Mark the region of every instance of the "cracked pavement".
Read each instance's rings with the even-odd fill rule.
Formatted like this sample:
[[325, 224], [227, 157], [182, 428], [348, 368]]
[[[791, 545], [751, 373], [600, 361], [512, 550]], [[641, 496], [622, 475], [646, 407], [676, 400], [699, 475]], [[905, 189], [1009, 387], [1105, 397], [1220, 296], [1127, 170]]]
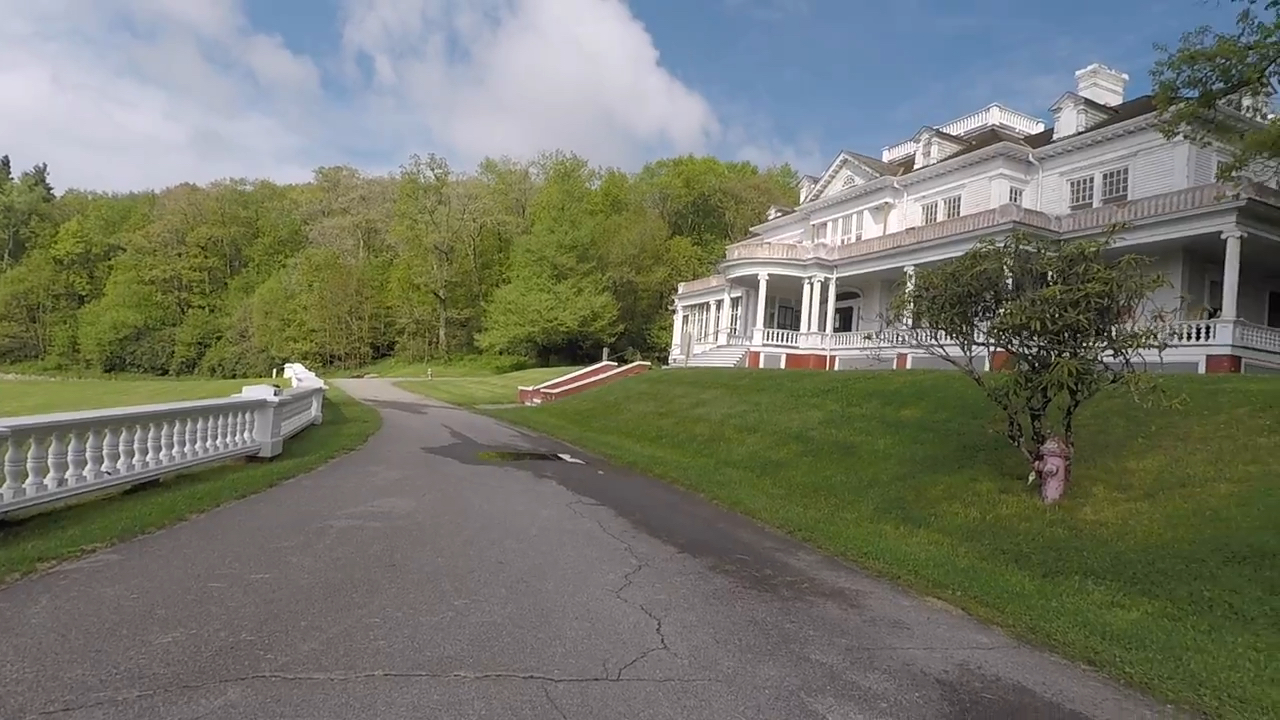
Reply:
[[[477, 415], [419, 398], [378, 379], [339, 382], [342, 388], [381, 409], [385, 425], [364, 448], [294, 481], [164, 531], [114, 547], [0, 590], [0, 718], [114, 719], [405, 718], [763, 720], [1062, 720], [1182, 717], [1174, 711], [1048, 654], [1026, 647], [938, 602], [919, 598], [670, 486]], [[545, 461], [493, 462], [481, 453], [512, 449], [571, 453], [587, 464]]]

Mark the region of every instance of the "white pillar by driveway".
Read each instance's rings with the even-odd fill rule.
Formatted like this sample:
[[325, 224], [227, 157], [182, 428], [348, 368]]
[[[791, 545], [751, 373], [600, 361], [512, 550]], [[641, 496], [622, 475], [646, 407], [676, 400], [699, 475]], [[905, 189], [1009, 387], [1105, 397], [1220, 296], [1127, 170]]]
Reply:
[[813, 282], [811, 278], [805, 278], [803, 284], [801, 315], [800, 332], [809, 332], [810, 312], [812, 298]]
[[769, 276], [766, 272], [758, 275], [758, 283], [755, 312], [755, 324], [753, 330], [753, 344], [758, 345], [763, 344], [764, 329], [768, 280]]
[[815, 332], [820, 331], [821, 327], [820, 323], [821, 319], [821, 303], [823, 287], [823, 277], [816, 277], [812, 279], [813, 288], [811, 298], [811, 304], [808, 323], [810, 332]]
[[1222, 236], [1226, 241], [1224, 268], [1222, 287], [1222, 318], [1232, 320], [1238, 319], [1238, 303], [1241, 257], [1241, 250], [1243, 234], [1240, 230], [1225, 231]]

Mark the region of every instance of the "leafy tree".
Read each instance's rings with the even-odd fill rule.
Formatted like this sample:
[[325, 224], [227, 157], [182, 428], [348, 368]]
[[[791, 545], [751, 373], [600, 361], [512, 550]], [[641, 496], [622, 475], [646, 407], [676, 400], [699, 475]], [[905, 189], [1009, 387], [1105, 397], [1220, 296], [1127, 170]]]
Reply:
[[1156, 45], [1161, 55], [1151, 70], [1155, 98], [1167, 137], [1181, 136], [1227, 149], [1230, 156], [1218, 169], [1219, 178], [1229, 178], [1243, 175], [1262, 180], [1280, 179], [1280, 121], [1272, 113], [1272, 102], [1280, 77], [1280, 0], [1231, 0], [1240, 6], [1234, 30], [1223, 32], [1204, 25], [1184, 34], [1176, 48]]
[[[1044, 488], [1042, 464], [1046, 443], [1057, 442], [1069, 457], [1074, 451], [1074, 421], [1080, 406], [1105, 388], [1120, 385], [1141, 397], [1156, 389], [1145, 366], [1164, 349], [1163, 309], [1149, 306], [1151, 294], [1167, 284], [1165, 278], [1145, 272], [1149, 258], [1130, 254], [1114, 259], [1106, 257], [1111, 238], [1064, 241], [1016, 232], [1003, 240], [984, 240], [960, 257], [931, 268], [920, 269], [891, 302], [889, 317], [896, 326], [917, 328], [902, 335], [913, 348], [951, 364], [973, 380], [1005, 416], [1005, 437], [1022, 452]], [[1000, 372], [984, 372], [987, 358], [1007, 360]]]

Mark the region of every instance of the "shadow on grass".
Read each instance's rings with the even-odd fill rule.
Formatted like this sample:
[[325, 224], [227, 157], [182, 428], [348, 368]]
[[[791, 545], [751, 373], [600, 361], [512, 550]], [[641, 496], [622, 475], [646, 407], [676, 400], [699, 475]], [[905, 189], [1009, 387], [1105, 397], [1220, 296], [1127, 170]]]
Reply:
[[234, 461], [173, 476], [162, 481], [144, 484], [144, 491], [117, 492], [19, 518], [0, 525], [0, 582], [6, 583], [49, 566], [157, 530], [269, 488], [281, 482], [310, 471], [339, 456], [359, 448], [382, 424], [377, 411], [336, 390], [327, 391], [323, 424], [309, 428], [287, 441], [281, 455], [267, 462]]

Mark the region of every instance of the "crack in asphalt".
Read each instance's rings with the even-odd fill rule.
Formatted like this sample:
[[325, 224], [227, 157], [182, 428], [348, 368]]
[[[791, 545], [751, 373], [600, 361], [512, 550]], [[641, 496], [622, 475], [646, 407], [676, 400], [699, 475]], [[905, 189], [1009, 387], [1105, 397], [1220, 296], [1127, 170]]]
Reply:
[[621, 680], [624, 672], [651, 655], [658, 652], [672, 652], [668, 644], [661, 618], [638, 601], [632, 601], [622, 595], [634, 582], [634, 577], [648, 567], [648, 563], [640, 558], [632, 544], [607, 528], [604, 523], [579, 511], [575, 506], [602, 507], [600, 503], [590, 503], [579, 499], [568, 502], [566, 506], [572, 512], [582, 518], [596, 524], [602, 532], [623, 546], [635, 565], [623, 578], [623, 583], [616, 589], [612, 591], [616, 599], [641, 611], [652, 621], [658, 641], [657, 645], [647, 649], [620, 667], [613, 676], [613, 681]]
[[568, 720], [568, 716], [551, 695], [551, 684], [544, 684], [542, 687], [545, 698], [562, 720]]
[[497, 671], [476, 673], [462, 672], [439, 673], [406, 671], [369, 671], [357, 673], [283, 673], [271, 672], [257, 673], [196, 683], [186, 683], [123, 694], [86, 703], [62, 706], [35, 712], [27, 717], [45, 717], [187, 690], [200, 690], [224, 685], [258, 681], [335, 682], [345, 682], [372, 679], [415, 679], [481, 681], [527, 681], [543, 683], [544, 689], [561, 684], [629, 683], [642, 684], [715, 684], [719, 681], [707, 678], [630, 678], [565, 676]]

